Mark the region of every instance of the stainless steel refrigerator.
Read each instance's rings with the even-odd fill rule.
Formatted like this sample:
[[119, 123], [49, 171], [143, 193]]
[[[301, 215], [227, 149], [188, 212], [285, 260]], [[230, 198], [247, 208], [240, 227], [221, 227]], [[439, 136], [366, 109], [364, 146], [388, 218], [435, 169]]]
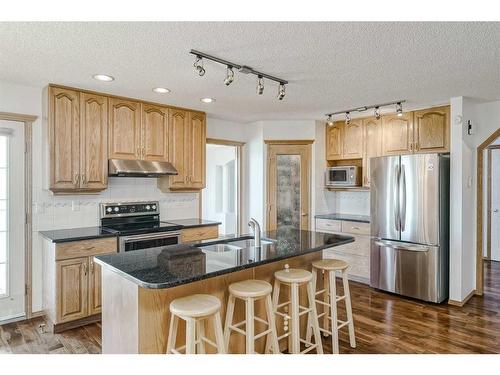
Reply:
[[375, 288], [406, 296], [437, 303], [441, 302], [448, 298], [449, 251], [449, 154], [416, 154], [410, 155], [370, 158], [371, 184], [370, 189], [371, 227], [370, 285]]

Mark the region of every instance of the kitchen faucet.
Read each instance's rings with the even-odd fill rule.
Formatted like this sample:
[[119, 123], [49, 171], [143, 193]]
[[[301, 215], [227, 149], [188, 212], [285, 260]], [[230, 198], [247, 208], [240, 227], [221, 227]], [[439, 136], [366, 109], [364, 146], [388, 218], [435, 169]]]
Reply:
[[253, 218], [251, 218], [248, 224], [249, 227], [251, 227], [254, 235], [254, 239], [255, 247], [261, 247], [261, 229], [259, 223]]

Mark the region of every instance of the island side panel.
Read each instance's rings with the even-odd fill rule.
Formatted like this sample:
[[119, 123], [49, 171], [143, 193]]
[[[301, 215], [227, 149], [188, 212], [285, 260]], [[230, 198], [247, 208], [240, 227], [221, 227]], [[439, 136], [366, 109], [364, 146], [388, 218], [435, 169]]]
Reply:
[[138, 285], [116, 273], [107, 269], [108, 268], [102, 266], [102, 354], [135, 354], [139, 353], [138, 306]]

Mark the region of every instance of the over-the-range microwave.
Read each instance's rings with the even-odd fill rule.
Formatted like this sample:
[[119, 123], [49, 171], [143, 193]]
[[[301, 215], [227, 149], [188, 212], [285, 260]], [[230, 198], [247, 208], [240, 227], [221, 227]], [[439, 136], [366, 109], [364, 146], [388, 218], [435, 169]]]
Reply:
[[361, 186], [361, 177], [360, 168], [356, 166], [338, 166], [336, 167], [330, 167], [326, 169], [325, 176], [325, 183], [326, 187], [347, 187], [345, 188]]

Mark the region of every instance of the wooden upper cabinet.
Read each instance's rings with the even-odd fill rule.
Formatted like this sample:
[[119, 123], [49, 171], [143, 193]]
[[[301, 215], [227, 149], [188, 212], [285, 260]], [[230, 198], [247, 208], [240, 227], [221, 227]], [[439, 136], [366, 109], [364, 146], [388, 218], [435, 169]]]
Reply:
[[169, 112], [169, 160], [178, 171], [178, 175], [174, 175], [167, 178], [162, 178], [162, 181], [169, 178], [169, 188], [184, 188], [188, 181], [187, 139], [188, 125], [188, 115], [186, 111], [174, 109], [170, 109]]
[[108, 132], [108, 97], [86, 93], [80, 93], [80, 150], [81, 154], [80, 159], [80, 188], [85, 189], [98, 190], [102, 190], [107, 187], [108, 173], [107, 163], [108, 157], [108, 144], [107, 140]]
[[77, 189], [79, 185], [80, 151], [79, 98], [79, 94], [77, 91], [55, 87], [49, 87], [49, 106], [48, 110], [50, 155], [50, 190], [66, 190]]
[[56, 262], [57, 272], [56, 289], [57, 303], [56, 313], [58, 322], [67, 322], [87, 316], [87, 303], [88, 299], [87, 295], [88, 289], [88, 257], [65, 260]]
[[382, 131], [381, 129], [382, 125], [382, 120], [374, 118], [367, 118], [363, 120], [363, 140], [364, 144], [363, 149], [363, 186], [370, 187], [370, 158], [377, 157], [382, 155], [382, 141], [381, 137]]
[[168, 130], [168, 108], [149, 104], [143, 104], [142, 117], [142, 146], [141, 159], [151, 161], [168, 161], [168, 137], [169, 128]]
[[363, 157], [363, 136], [362, 119], [354, 119], [344, 125], [343, 136], [343, 144], [342, 153], [343, 159], [359, 159]]
[[109, 98], [109, 141], [108, 146], [109, 154], [109, 158], [134, 160], [141, 159], [142, 150], [141, 139], [141, 103], [133, 101], [124, 100], [116, 98]]
[[187, 153], [188, 157], [189, 173], [189, 179], [188, 183], [190, 188], [195, 189], [203, 189], [205, 186], [205, 173], [206, 165], [205, 167], [206, 145], [206, 131], [205, 116], [203, 113], [193, 112], [189, 112], [189, 118], [188, 129], [189, 133], [187, 138], [188, 142], [188, 149]]
[[403, 114], [403, 116], [391, 115], [382, 116], [382, 149], [383, 155], [398, 155], [410, 153], [412, 152], [413, 144], [413, 112], [408, 112]]
[[337, 160], [342, 159], [343, 155], [343, 150], [342, 152], [343, 144], [343, 135], [344, 121], [333, 122], [333, 125], [329, 126], [327, 123], [326, 128], [326, 160]]
[[443, 107], [439, 107], [416, 111], [414, 113], [414, 150], [419, 153], [438, 152], [449, 152], [450, 132], [450, 106], [445, 106]]

